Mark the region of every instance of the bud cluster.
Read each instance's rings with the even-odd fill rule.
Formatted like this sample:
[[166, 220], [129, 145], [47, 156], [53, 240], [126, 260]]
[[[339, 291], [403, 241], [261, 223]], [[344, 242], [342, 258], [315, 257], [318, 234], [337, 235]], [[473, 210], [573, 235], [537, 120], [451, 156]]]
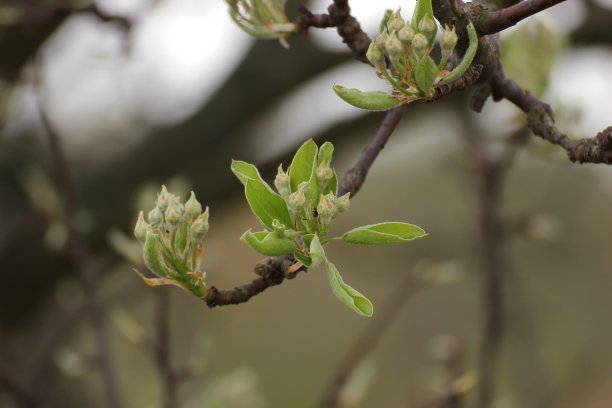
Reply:
[[236, 24], [249, 34], [262, 39], [276, 39], [280, 41], [282, 45], [288, 48], [286, 38], [297, 31], [297, 24], [289, 22], [285, 12], [285, 6], [286, 0], [225, 0], [229, 7], [230, 15]]
[[[395, 96], [407, 101], [431, 96], [433, 85], [445, 76], [448, 72], [443, 69], [457, 44], [457, 36], [453, 28], [444, 28], [440, 45], [442, 52], [441, 60], [431, 68], [425, 63], [424, 59], [431, 59], [430, 54], [433, 48], [437, 30], [437, 25], [433, 18], [426, 15], [417, 22], [407, 22], [403, 19], [399, 10], [393, 12], [388, 9], [380, 24], [380, 33], [371, 43], [366, 55], [369, 61], [374, 65], [378, 72], [382, 76], [393, 86]], [[417, 78], [424, 75], [433, 76], [435, 81], [424, 81]]]
[[179, 197], [168, 192], [163, 185], [155, 206], [148, 214], [147, 222], [142, 211], [140, 212], [134, 230], [134, 235], [143, 245], [143, 255], [145, 264], [149, 270], [159, 278], [155, 284], [172, 284], [180, 286], [204, 299], [208, 292], [205, 282], [205, 273], [200, 270], [202, 247], [202, 242], [209, 229], [209, 211], [207, 207], [202, 213], [202, 207], [192, 191], [190, 197], [184, 204], [180, 202]]

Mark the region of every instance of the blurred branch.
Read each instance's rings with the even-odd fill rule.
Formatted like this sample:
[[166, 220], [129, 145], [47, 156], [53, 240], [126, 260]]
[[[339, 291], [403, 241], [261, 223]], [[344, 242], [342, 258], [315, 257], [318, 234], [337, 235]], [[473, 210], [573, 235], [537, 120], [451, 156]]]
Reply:
[[164, 392], [164, 400], [163, 407], [168, 408], [175, 408], [179, 406], [178, 399], [178, 383], [176, 373], [172, 365], [171, 356], [171, 352], [170, 307], [170, 303], [169, 292], [165, 288], [161, 288], [156, 292], [155, 305], [156, 328], [157, 334], [157, 343], [155, 349], [156, 360], [162, 380]]
[[323, 28], [336, 27], [339, 35], [355, 55], [359, 61], [370, 64], [366, 57], [366, 53], [371, 41], [368, 35], [362, 30], [360, 25], [356, 18], [351, 15], [350, 8], [348, 0], [333, 0], [333, 4], [328, 7], [329, 14], [313, 15], [305, 6], [301, 5], [298, 10], [299, 14], [298, 24], [299, 30], [302, 34], [306, 34], [310, 27]]
[[536, 135], [549, 142], [560, 146], [565, 149], [570, 161], [582, 163], [597, 163], [612, 164], [612, 126], [607, 128], [592, 138], [575, 140], [570, 138], [555, 125], [553, 112], [549, 105], [534, 96], [505, 75], [504, 71], [500, 68], [493, 77], [491, 83], [494, 98], [499, 99], [504, 98], [510, 101], [527, 114], [528, 126]]
[[[496, 33], [511, 27], [515, 25], [522, 20], [532, 15], [565, 1], [566, 0], [524, 0], [510, 6], [496, 11], [489, 12], [485, 10], [483, 13], [478, 15], [474, 20], [475, 26], [480, 35], [486, 35]], [[483, 7], [478, 5], [477, 7]]]
[[398, 284], [371, 324], [368, 325], [360, 337], [355, 341], [336, 368], [321, 397], [316, 405], [321, 408], [332, 408], [338, 406], [340, 394], [343, 388], [353, 373], [366, 356], [372, 351], [408, 300], [412, 298], [422, 286], [413, 276], [409, 275], [403, 281]]
[[97, 350], [96, 361], [101, 374], [109, 405], [114, 408], [122, 407], [112, 365], [112, 359], [106, 326], [104, 308], [100, 300], [97, 287], [98, 283], [99, 273], [90, 263], [91, 257], [80, 233], [74, 228], [73, 223], [75, 212], [75, 190], [68, 163], [61, 144], [61, 139], [57, 131], [52, 124], [39, 94], [37, 101], [42, 123], [50, 143], [56, 175], [64, 198], [66, 221], [66, 226], [69, 236], [65, 251], [80, 272], [79, 277], [86, 296], [85, 303], [91, 318]]

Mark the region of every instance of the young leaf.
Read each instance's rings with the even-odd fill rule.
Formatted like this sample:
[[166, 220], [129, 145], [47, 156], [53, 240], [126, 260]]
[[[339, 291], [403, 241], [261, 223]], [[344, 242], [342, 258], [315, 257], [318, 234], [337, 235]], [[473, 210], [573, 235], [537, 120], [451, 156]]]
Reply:
[[426, 232], [419, 227], [411, 224], [399, 222], [389, 222], [363, 226], [351, 230], [342, 235], [342, 239], [346, 242], [354, 244], [373, 245], [385, 245], [402, 243], [425, 236]]
[[311, 263], [310, 267], [315, 267], [321, 264], [325, 258], [325, 253], [318, 236], [315, 235], [310, 244], [309, 251], [310, 253]]
[[276, 219], [286, 226], [292, 226], [292, 221], [285, 200], [279, 195], [271, 191], [266, 184], [258, 180], [247, 180], [245, 190], [246, 198], [253, 212], [267, 229], [273, 230], [272, 221]]
[[434, 16], [432, 4], [432, 0], [417, 0], [413, 14], [412, 19], [412, 25], [414, 30], [418, 30], [418, 25], [422, 18], [426, 16], [433, 20], [434, 20]]
[[248, 180], [258, 180], [267, 185], [260, 175], [258, 169], [253, 165], [249, 163], [242, 161], [236, 160], [232, 160], [231, 170], [245, 187]]
[[399, 100], [392, 95], [384, 92], [378, 91], [364, 92], [355, 88], [349, 89], [336, 84], [333, 88], [337, 95], [346, 102], [356, 107], [372, 111], [386, 111], [402, 105], [402, 101]]
[[367, 298], [351, 287], [344, 283], [335, 265], [326, 260], [329, 281], [333, 292], [337, 298], [349, 307], [362, 316], [371, 317], [373, 313], [373, 305]]
[[468, 69], [472, 62], [476, 54], [478, 46], [478, 36], [474, 25], [470, 22], [467, 26], [468, 37], [469, 39], [469, 44], [463, 58], [459, 64], [445, 77], [440, 81], [440, 86], [451, 82], [459, 78]]
[[337, 175], [334, 169], [333, 174], [333, 175], [331, 179], [328, 183], [325, 189], [324, 188], [323, 194], [326, 194], [331, 193], [335, 195], [337, 194], [338, 182]]
[[415, 69], [415, 81], [417, 86], [425, 95], [429, 95], [439, 71], [437, 65], [429, 55], [424, 55], [420, 60], [417, 65]]
[[292, 161], [289, 171], [289, 175], [291, 192], [296, 192], [301, 182], [310, 181], [315, 169], [318, 149], [315, 143], [312, 139], [308, 139], [297, 151]]
[[240, 240], [245, 243], [258, 252], [266, 256], [277, 256], [292, 253], [295, 249], [294, 243], [287, 238], [280, 236], [277, 232], [264, 231], [252, 232], [248, 230], [241, 236]]
[[152, 232], [148, 232], [143, 247], [143, 254], [144, 262], [148, 269], [160, 278], [172, 278], [178, 276], [166, 263], [163, 258], [160, 237], [159, 235]]

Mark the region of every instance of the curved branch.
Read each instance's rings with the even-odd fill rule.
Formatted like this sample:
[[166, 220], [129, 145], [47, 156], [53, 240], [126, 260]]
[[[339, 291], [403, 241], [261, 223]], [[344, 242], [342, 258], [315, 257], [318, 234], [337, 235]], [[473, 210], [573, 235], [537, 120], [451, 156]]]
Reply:
[[506, 29], [515, 25], [522, 20], [532, 15], [565, 1], [566, 0], [523, 0], [509, 7], [500, 10], [489, 12], [484, 10], [480, 17], [475, 19], [475, 25], [479, 34], [484, 35], [496, 33]]
[[505, 75], [501, 68], [493, 77], [491, 84], [493, 94], [508, 99], [528, 115], [527, 124], [534, 134], [549, 142], [560, 146], [565, 149], [570, 161], [581, 163], [595, 163], [612, 164], [612, 127], [607, 128], [592, 138], [575, 140], [570, 138], [556, 126], [552, 110], [549, 105], [534, 96]]

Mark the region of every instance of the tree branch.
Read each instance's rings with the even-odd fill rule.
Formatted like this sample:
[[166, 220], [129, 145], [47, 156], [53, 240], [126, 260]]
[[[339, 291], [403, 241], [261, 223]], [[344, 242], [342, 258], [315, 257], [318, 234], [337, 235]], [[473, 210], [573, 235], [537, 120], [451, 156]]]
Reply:
[[334, 0], [332, 5], [328, 7], [329, 14], [324, 14], [314, 15], [304, 6], [299, 7], [298, 29], [302, 34], [306, 34], [309, 27], [325, 28], [332, 27], [336, 27], [339, 35], [355, 55], [359, 61], [370, 64], [366, 57], [366, 53], [371, 41], [368, 35], [362, 30], [360, 25], [356, 18], [351, 15], [348, 0]]
[[607, 128], [592, 138], [575, 140], [570, 138], [555, 125], [553, 112], [550, 106], [522, 88], [515, 82], [507, 77], [500, 67], [493, 77], [491, 83], [493, 94], [496, 99], [504, 98], [510, 101], [527, 114], [528, 118], [527, 123], [534, 134], [549, 142], [560, 146], [565, 149], [570, 161], [581, 163], [597, 163], [612, 164], [612, 127]]
[[484, 35], [496, 33], [506, 29], [515, 25], [522, 20], [530, 16], [566, 0], [523, 0], [509, 7], [499, 10], [490, 12], [485, 9], [483, 9], [481, 14], [477, 16], [474, 20], [475, 25], [479, 34]]

